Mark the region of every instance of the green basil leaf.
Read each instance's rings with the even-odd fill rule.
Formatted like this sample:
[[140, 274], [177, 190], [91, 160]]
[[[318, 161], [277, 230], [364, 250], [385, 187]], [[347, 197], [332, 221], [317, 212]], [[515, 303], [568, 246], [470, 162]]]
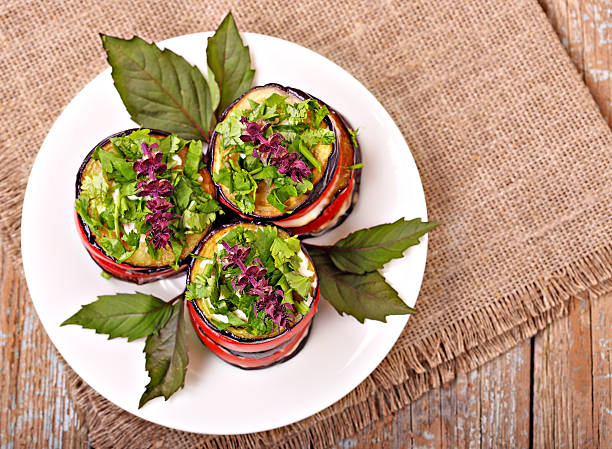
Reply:
[[215, 76], [210, 67], [207, 67], [208, 82], [210, 90], [211, 97], [211, 101], [212, 111], [216, 111], [219, 105], [220, 101], [220, 87], [216, 81]]
[[316, 268], [319, 279], [322, 294], [340, 314], [345, 313], [354, 317], [362, 323], [366, 318], [386, 322], [386, 315], [412, 314], [416, 311], [404, 303], [393, 288], [387, 283], [385, 279], [379, 272], [375, 271], [360, 275], [340, 271], [332, 262], [324, 250], [317, 248], [308, 250]]
[[409, 247], [418, 244], [420, 237], [438, 226], [439, 222], [422, 222], [419, 218], [411, 220], [400, 219], [393, 223], [380, 225], [356, 231], [327, 249], [329, 256], [339, 270], [360, 274], [376, 270], [392, 259], [402, 257], [404, 251]]
[[144, 349], [146, 361], [145, 366], [150, 377], [150, 381], [141, 397], [139, 404], [139, 409], [148, 401], [162, 395], [166, 400], [179, 389], [183, 387], [188, 363], [188, 357], [185, 333], [184, 306], [183, 301], [179, 301], [176, 305], [172, 306], [172, 312], [169, 319], [157, 334], [148, 335]]
[[248, 47], [244, 45], [236, 26], [232, 14], [228, 13], [219, 26], [213, 36], [208, 39], [208, 44], [206, 49], [208, 66], [214, 74], [215, 80], [220, 88], [220, 101], [218, 109], [218, 116], [236, 99], [248, 90], [251, 86], [255, 71], [251, 67], [251, 61]]
[[107, 334], [110, 339], [121, 337], [127, 338], [129, 342], [155, 333], [167, 322], [173, 308], [159, 298], [141, 293], [119, 294], [107, 296], [99, 296], [97, 301], [83, 306], [78, 312], [63, 322], [61, 326], [73, 324], [89, 329], [94, 329], [96, 333]]
[[209, 133], [214, 118], [211, 95], [206, 79], [198, 69], [187, 62], [184, 58], [169, 50], [161, 50], [154, 44], [148, 43], [138, 37], [127, 40], [109, 36], [101, 35], [103, 45], [112, 69], [112, 76], [118, 92], [132, 119], [143, 127], [160, 129], [176, 134], [185, 139], [203, 139], [208, 141]]

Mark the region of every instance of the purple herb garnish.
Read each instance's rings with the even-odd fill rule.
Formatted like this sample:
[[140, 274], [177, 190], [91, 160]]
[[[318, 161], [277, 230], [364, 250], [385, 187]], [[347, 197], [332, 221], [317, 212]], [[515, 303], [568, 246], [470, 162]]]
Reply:
[[145, 222], [152, 226], [146, 233], [155, 249], [157, 250], [167, 247], [174, 232], [169, 227], [170, 223], [181, 216], [167, 211], [174, 205], [162, 197], [170, 197], [174, 191], [173, 185], [167, 179], [157, 179], [156, 174], [166, 170], [166, 164], [161, 162], [163, 156], [161, 152], [154, 152], [153, 150], [159, 148], [157, 142], [148, 147], [145, 143], [141, 143], [144, 157], [134, 163], [134, 169], [139, 177], [146, 174], [148, 178], [146, 181], [139, 181], [137, 185], [138, 190], [138, 195], [142, 197], [150, 197], [146, 205], [152, 213], [145, 215]]
[[152, 199], [146, 203], [147, 207], [153, 212], [161, 212], [166, 211], [172, 208], [173, 207], [172, 203], [171, 203], [166, 200], [162, 198], [154, 198]]
[[140, 190], [138, 194], [140, 197], [149, 196], [154, 198], [161, 197], [167, 197], [173, 194], [174, 188], [168, 180], [164, 179], [153, 179], [155, 180], [143, 181], [138, 182], [137, 187]]
[[269, 164], [278, 166], [279, 173], [289, 175], [294, 182], [302, 182], [303, 178], [304, 178], [311, 174], [311, 171], [307, 164], [299, 159], [298, 153], [289, 153], [285, 147], [280, 147], [270, 156]]
[[[241, 292], [250, 284], [253, 285], [261, 280], [265, 281], [265, 278], [263, 278], [267, 272], [265, 268], [259, 267], [255, 265], [250, 265], [240, 274], [236, 276], [236, 278], [232, 280], [232, 284], [235, 290]], [[261, 276], [262, 279], [258, 280]]]
[[222, 259], [222, 261], [224, 270], [232, 266], [238, 267], [243, 271], [247, 270], [246, 269], [244, 262], [246, 258], [250, 252], [250, 248], [246, 248], [239, 245], [230, 246], [227, 242], [223, 241], [221, 243], [227, 252], [229, 254]]
[[262, 135], [270, 125], [269, 123], [262, 125], [262, 123], [248, 121], [246, 117], [242, 117], [241, 122], [246, 125], [246, 134], [241, 136], [241, 140], [245, 142], [251, 142], [255, 144], [253, 151], [253, 157], [260, 158], [264, 163], [278, 167], [279, 173], [289, 175], [294, 182], [302, 182], [305, 177], [309, 176], [312, 172], [306, 163], [300, 159], [298, 153], [288, 151], [286, 147], [281, 145], [284, 139], [281, 133], [273, 133], [268, 140]]
[[158, 250], [167, 246], [168, 245], [173, 234], [172, 230], [166, 227], [167, 228], [153, 228], [149, 230], [146, 234], [150, 237], [150, 241], [154, 248]]
[[153, 153], [153, 149], [159, 148], [158, 144], [154, 143], [149, 147], [143, 142], [141, 145], [143, 151], [144, 157], [134, 163], [133, 167], [139, 177], [145, 173], [151, 181], [156, 178], [155, 174], [160, 173], [166, 170], [166, 164], [162, 163], [163, 154], [160, 152]]
[[293, 307], [290, 303], [279, 303], [274, 297], [261, 297], [254, 305], [255, 314], [256, 313], [263, 310], [273, 323], [280, 327], [287, 329], [289, 329], [293, 326], [295, 318], [294, 314], [292, 313]]
[[172, 221], [181, 216], [168, 212], [154, 212], [145, 216], [145, 222], [152, 226], [152, 230], [166, 228]]
[[283, 291], [270, 285], [265, 277], [267, 270], [263, 267], [263, 263], [258, 259], [254, 259], [252, 264], [247, 267], [244, 262], [250, 252], [250, 248], [246, 248], [239, 245], [230, 246], [226, 241], [221, 241], [222, 246], [224, 247], [228, 254], [221, 259], [223, 269], [234, 266], [238, 267], [242, 271], [232, 281], [232, 285], [236, 292], [240, 292], [244, 291], [248, 285], [252, 285], [248, 294], [260, 297], [254, 304], [255, 314], [263, 310], [273, 323], [278, 326], [289, 330], [293, 325], [294, 319], [294, 307], [289, 303], [282, 304], [283, 295]]

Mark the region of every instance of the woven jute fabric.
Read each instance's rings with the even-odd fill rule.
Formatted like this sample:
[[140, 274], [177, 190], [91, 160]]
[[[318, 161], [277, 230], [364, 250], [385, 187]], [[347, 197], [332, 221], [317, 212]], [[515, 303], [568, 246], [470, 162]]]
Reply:
[[[71, 373], [71, 392], [89, 429], [90, 443], [95, 447], [180, 447], [189, 445], [208, 448], [277, 447], [326, 446], [408, 403], [412, 399], [454, 377], [455, 373], [481, 364], [534, 333], [562, 313], [569, 296], [588, 290], [599, 294], [612, 289], [612, 134], [554, 33], [536, 0], [430, 0], [257, 2], [253, 0], [204, 2], [200, 1], [49, 1], [4, 0], [0, 5], [0, 142], [2, 154], [0, 240], [18, 265], [21, 205], [28, 173], [44, 137], [68, 101], [107, 65], [97, 32], [129, 37], [135, 34], [154, 41], [188, 33], [214, 29], [229, 9], [233, 11], [241, 30], [267, 34], [290, 40], [316, 51], [344, 67], [373, 92], [399, 125], [417, 162], [426, 194], [430, 218], [444, 223], [431, 235], [426, 274], [415, 315], [384, 362], [353, 392], [333, 406], [304, 421], [274, 431], [235, 437], [217, 437], [184, 433], [150, 424], [114, 407]], [[403, 192], [380, 192], [399, 196]]]

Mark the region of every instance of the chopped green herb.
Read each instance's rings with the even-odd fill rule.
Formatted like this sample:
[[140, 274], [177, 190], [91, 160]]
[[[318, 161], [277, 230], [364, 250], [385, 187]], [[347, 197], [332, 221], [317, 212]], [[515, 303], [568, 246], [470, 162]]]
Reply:
[[[75, 203], [75, 210], [91, 230], [105, 253], [120, 262], [127, 260], [142, 246], [147, 248], [149, 255], [156, 260], [160, 259], [162, 249], [172, 253], [174, 261], [171, 265], [176, 269], [186, 243], [185, 234], [203, 233], [222, 212], [219, 205], [202, 187], [199, 171], [202, 165], [202, 143], [198, 141], [186, 141], [175, 135], [160, 138], [151, 135], [149, 129], [141, 129], [124, 136], [111, 138], [111, 146], [104, 148], [98, 147], [92, 155], [92, 160], [100, 162], [101, 169], [91, 166], [82, 181], [80, 194]], [[187, 154], [183, 165], [176, 162], [176, 154], [187, 145]], [[157, 230], [151, 231], [155, 225]]]
[[313, 292], [313, 280], [298, 273], [302, 262], [300, 241], [295, 237], [281, 237], [274, 226], [259, 227], [255, 232], [239, 225], [233, 227], [217, 244], [223, 249], [217, 249], [213, 259], [206, 259], [202, 269], [188, 285], [186, 295], [187, 300], [201, 300], [200, 305], [207, 309], [215, 326], [222, 330], [231, 327], [244, 329], [252, 335], [260, 335], [268, 333], [278, 326], [284, 327], [291, 326], [289, 310], [305, 315], [309, 309], [307, 302]]
[[312, 98], [292, 104], [287, 97], [274, 93], [259, 103], [250, 98], [243, 109], [235, 109], [221, 122], [217, 124], [216, 131], [220, 137], [223, 163], [213, 174], [213, 180], [226, 188], [232, 196], [232, 200], [242, 213], [252, 213], [255, 209], [255, 200], [257, 189], [272, 187], [265, 200], [281, 212], [286, 213], [291, 211], [288, 205], [291, 198], [297, 198], [313, 189], [313, 169], [322, 170], [322, 161], [318, 160], [314, 148], [318, 145], [329, 145], [335, 141], [334, 131], [322, 126], [323, 121], [329, 114], [328, 108]]
[[350, 170], [354, 170], [363, 168], [364, 164], [362, 163], [352, 165], [348, 166], [341, 167]]

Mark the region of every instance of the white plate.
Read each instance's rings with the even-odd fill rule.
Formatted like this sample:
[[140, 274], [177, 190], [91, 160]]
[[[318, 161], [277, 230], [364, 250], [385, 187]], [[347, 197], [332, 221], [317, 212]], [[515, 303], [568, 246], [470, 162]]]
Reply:
[[[137, 405], [148, 379], [144, 366], [143, 341], [129, 343], [123, 339], [112, 340], [76, 326], [60, 327], [60, 323], [99, 295], [138, 290], [170, 299], [183, 289], [184, 277], [139, 287], [122, 281], [102, 279], [100, 268], [90, 259], [78, 238], [73, 215], [76, 173], [84, 157], [97, 142], [111, 134], [134, 126], [114, 88], [108, 68], [86, 86], [71, 102], [56, 121], [45, 140], [35, 161], [26, 190], [22, 221], [22, 254], [27, 283], [38, 314], [50, 338], [66, 361], [95, 390], [118, 406], [146, 420], [184, 431], [213, 434], [236, 434], [268, 430], [301, 420], [329, 406], [350, 392], [378, 366], [396, 341], [407, 321], [407, 316], [391, 316], [386, 323], [368, 321], [362, 325], [350, 316], [340, 316], [326, 301], [322, 301], [308, 343], [296, 357], [286, 363], [264, 370], [244, 371], [224, 363], [202, 346], [188, 323], [189, 366], [184, 388], [166, 401], [159, 397], [138, 410]], [[318, 240], [330, 243], [354, 230], [391, 221], [401, 217], [426, 219], [426, 205], [418, 172], [406, 143], [394, 122], [373, 95], [348, 73], [327, 59], [298, 45], [272, 37], [245, 33], [256, 71], [255, 85], [273, 82], [296, 87], [323, 99], [344, 115], [359, 132], [364, 164], [360, 199], [349, 219], [339, 228]], [[408, 304], [415, 305], [425, 266], [427, 243], [425, 237], [419, 245], [409, 249], [403, 259], [392, 261], [383, 272]], [[211, 33], [200, 33], [169, 39], [162, 44], [183, 56], [206, 74], [205, 57], [206, 39]]]

